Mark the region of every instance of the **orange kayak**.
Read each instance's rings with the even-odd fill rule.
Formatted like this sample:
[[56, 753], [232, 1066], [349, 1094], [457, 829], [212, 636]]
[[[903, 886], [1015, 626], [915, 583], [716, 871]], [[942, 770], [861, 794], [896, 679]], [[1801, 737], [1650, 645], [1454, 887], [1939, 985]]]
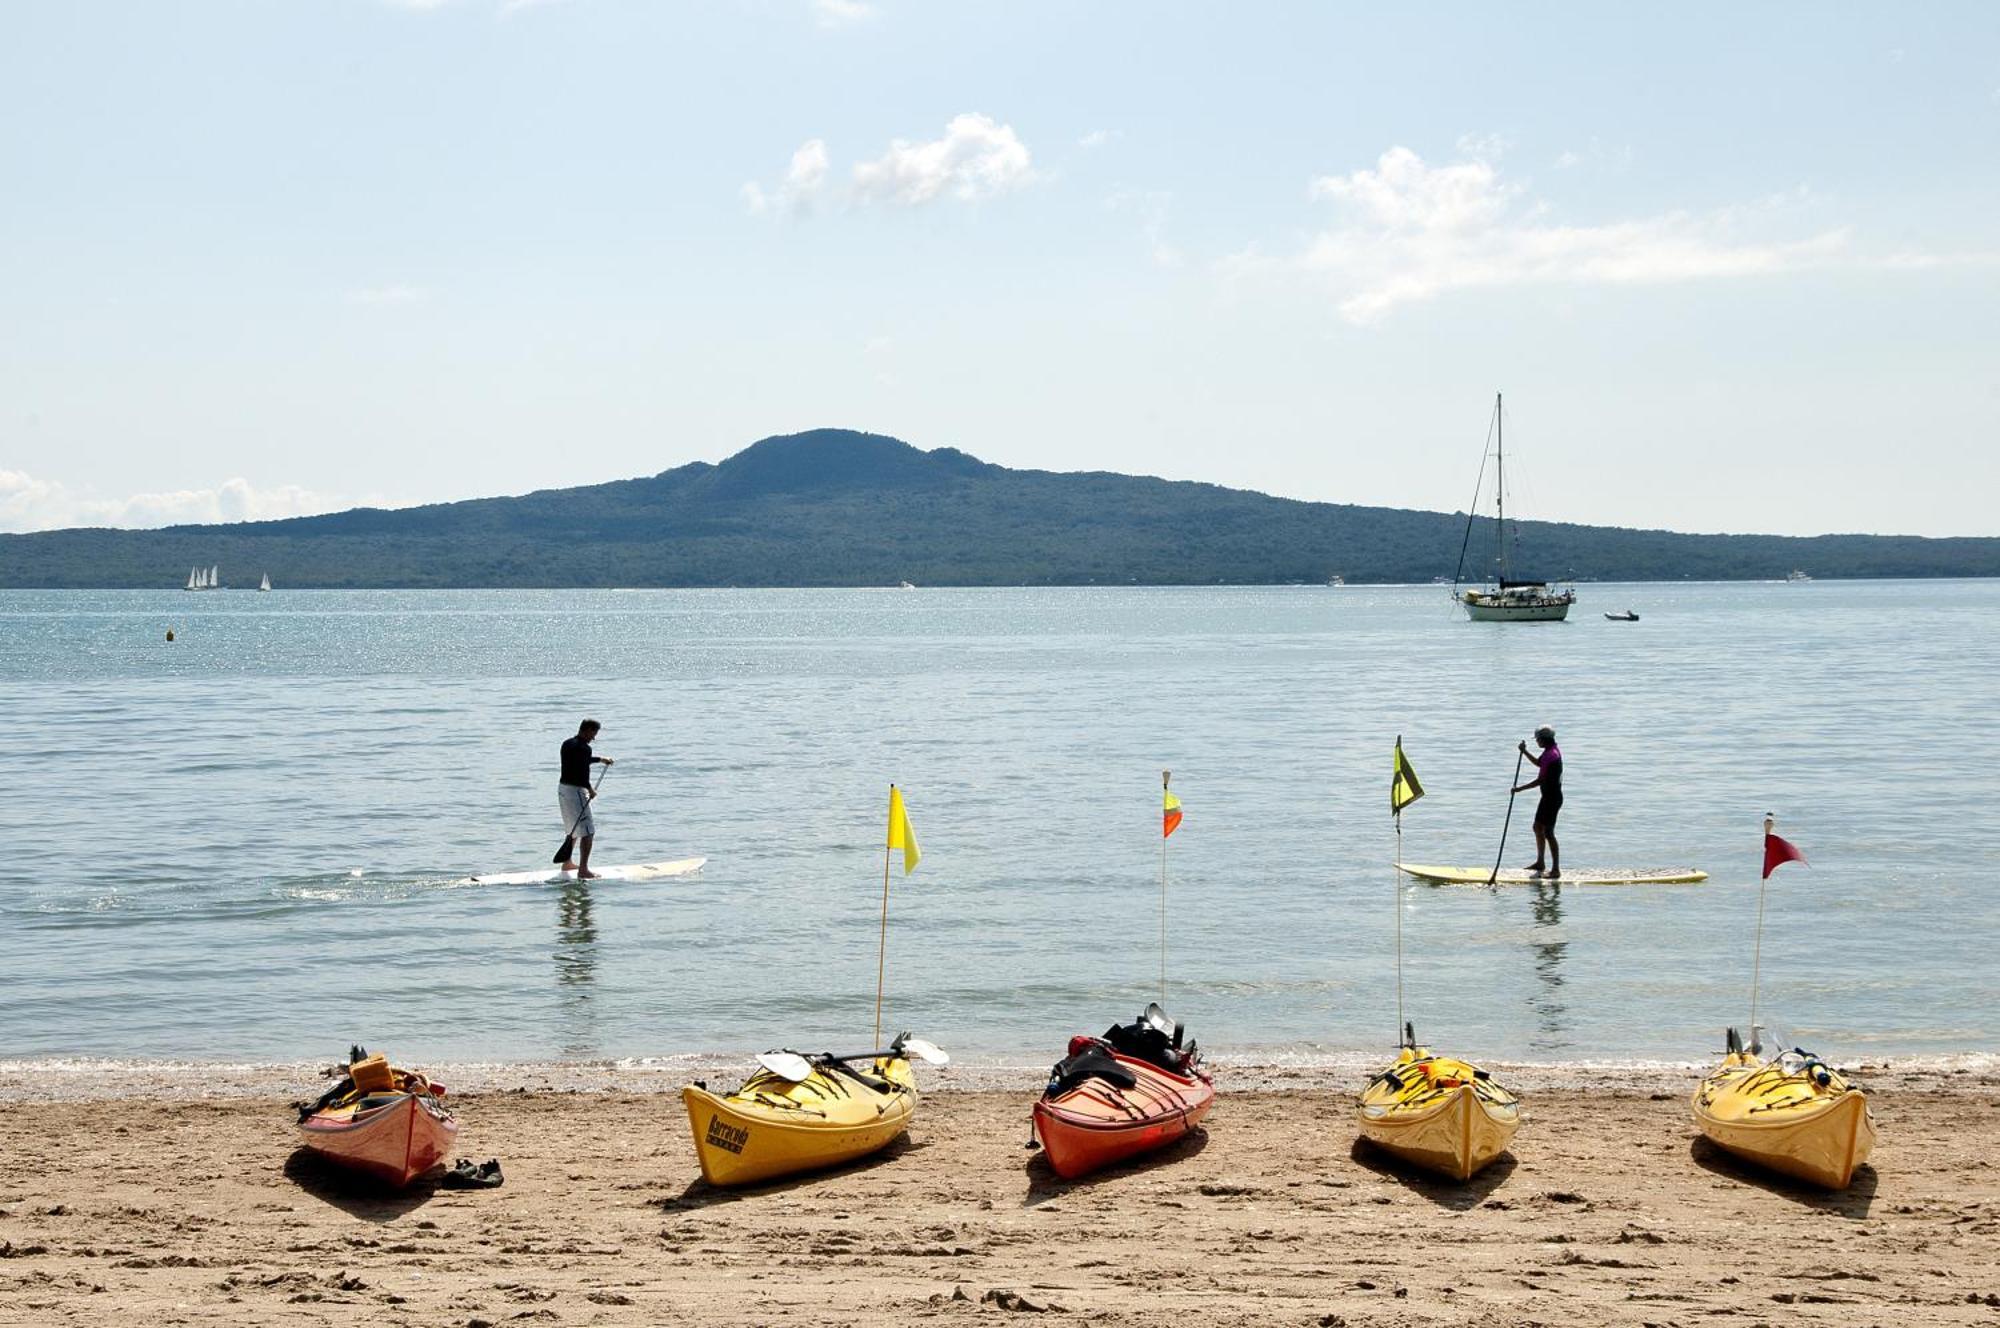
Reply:
[[354, 1062], [350, 1076], [318, 1102], [301, 1109], [300, 1129], [306, 1146], [334, 1163], [400, 1189], [444, 1160], [452, 1148], [458, 1128], [456, 1117], [443, 1105], [444, 1086], [432, 1083], [420, 1073], [391, 1068], [380, 1056]]
[[1079, 1035], [1069, 1043], [1070, 1055], [1056, 1067], [1044, 1096], [1033, 1105], [1033, 1128], [1056, 1175], [1071, 1180], [1173, 1143], [1193, 1132], [1211, 1108], [1215, 1094], [1211, 1078], [1200, 1063], [1198, 1050], [1161, 1037], [1159, 1047], [1135, 1046], [1117, 1035], [1144, 1026], [1140, 1024], [1114, 1030], [1105, 1039]]

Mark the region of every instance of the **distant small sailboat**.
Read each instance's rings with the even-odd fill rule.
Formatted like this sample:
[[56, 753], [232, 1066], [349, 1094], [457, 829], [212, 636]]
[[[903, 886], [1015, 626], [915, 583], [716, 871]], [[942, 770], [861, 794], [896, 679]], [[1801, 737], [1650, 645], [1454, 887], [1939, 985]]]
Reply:
[[219, 588], [219, 568], [213, 567], [207, 569], [197, 568], [192, 569], [184, 589], [188, 591], [199, 591]]
[[258, 589], [261, 592], [269, 592], [272, 588], [268, 572], [265, 572], [262, 576]]
[[1495, 441], [1497, 554], [1494, 581], [1485, 589], [1456, 589], [1463, 577], [1465, 554], [1477, 516], [1477, 501], [1468, 516], [1460, 563], [1453, 580], [1453, 595], [1473, 621], [1517, 622], [1522, 621], [1564, 621], [1577, 596], [1573, 588], [1553, 592], [1546, 581], [1509, 579], [1508, 532], [1504, 510], [1504, 429], [1500, 395], [1496, 394], [1492, 434]]

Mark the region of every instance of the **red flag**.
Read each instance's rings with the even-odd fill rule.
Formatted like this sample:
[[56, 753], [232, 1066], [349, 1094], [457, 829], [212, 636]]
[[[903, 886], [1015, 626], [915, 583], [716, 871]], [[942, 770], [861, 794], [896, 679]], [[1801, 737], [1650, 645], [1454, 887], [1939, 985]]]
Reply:
[[1795, 861], [1809, 865], [1803, 853], [1794, 845], [1782, 837], [1767, 831], [1765, 839], [1763, 878], [1767, 879], [1776, 867], [1786, 862]]

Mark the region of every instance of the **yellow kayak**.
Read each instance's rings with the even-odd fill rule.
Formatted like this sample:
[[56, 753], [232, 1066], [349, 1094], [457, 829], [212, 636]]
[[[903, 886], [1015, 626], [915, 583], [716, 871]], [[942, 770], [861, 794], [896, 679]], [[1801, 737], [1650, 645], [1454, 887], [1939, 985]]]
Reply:
[[1875, 1142], [1875, 1129], [1864, 1092], [1812, 1055], [1794, 1049], [1765, 1062], [1737, 1048], [1727, 1053], [1721, 1065], [1703, 1080], [1692, 1101], [1694, 1118], [1703, 1135], [1726, 1151], [1768, 1169], [1832, 1189], [1845, 1188]]
[[1519, 1124], [1519, 1100], [1475, 1066], [1459, 1060], [1434, 1056], [1427, 1048], [1406, 1044], [1391, 1067], [1371, 1080], [1359, 1097], [1358, 1115], [1361, 1134], [1367, 1141], [1408, 1162], [1459, 1181], [1468, 1180], [1505, 1151]]
[[794, 1081], [762, 1068], [735, 1092], [722, 1097], [695, 1083], [682, 1091], [703, 1176], [713, 1186], [750, 1185], [785, 1175], [837, 1166], [882, 1150], [906, 1130], [918, 1099], [910, 1062], [896, 1055], [874, 1060], [871, 1073], [847, 1064], [822, 1060], [813, 1063], [809, 1075]]

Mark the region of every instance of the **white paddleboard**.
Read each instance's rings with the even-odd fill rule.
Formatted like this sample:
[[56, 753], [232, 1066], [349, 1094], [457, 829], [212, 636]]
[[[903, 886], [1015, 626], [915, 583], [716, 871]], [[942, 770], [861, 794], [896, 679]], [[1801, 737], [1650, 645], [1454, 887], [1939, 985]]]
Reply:
[[[595, 879], [608, 883], [642, 883], [684, 876], [699, 870], [708, 861], [704, 856], [657, 862], [594, 867]], [[456, 882], [462, 885], [495, 885], [570, 884], [578, 879], [574, 874], [547, 867], [537, 870], [473, 875]]]
[[[1495, 884], [1515, 885], [1548, 883], [1562, 885], [1675, 884], [1691, 884], [1706, 881], [1708, 873], [1691, 867], [1669, 868], [1565, 868], [1561, 876], [1553, 879], [1532, 874], [1522, 869], [1502, 869], [1497, 876]], [[1489, 866], [1439, 866], [1399, 864], [1399, 870], [1424, 881], [1448, 884], [1487, 884], [1493, 869]]]

